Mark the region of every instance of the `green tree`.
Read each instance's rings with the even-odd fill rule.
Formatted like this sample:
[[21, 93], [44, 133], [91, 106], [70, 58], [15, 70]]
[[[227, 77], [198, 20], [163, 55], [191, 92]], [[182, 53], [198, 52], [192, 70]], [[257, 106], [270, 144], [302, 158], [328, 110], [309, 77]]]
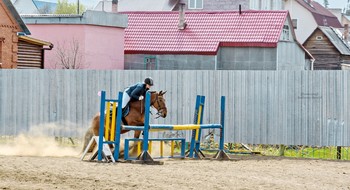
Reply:
[[328, 8], [329, 4], [328, 0], [324, 0], [324, 7], [327, 8]]
[[84, 5], [80, 3], [79, 4], [79, 13], [78, 13], [77, 4], [78, 3], [69, 3], [68, 0], [58, 0], [57, 7], [55, 14], [74, 14], [79, 14], [85, 11], [86, 9]]

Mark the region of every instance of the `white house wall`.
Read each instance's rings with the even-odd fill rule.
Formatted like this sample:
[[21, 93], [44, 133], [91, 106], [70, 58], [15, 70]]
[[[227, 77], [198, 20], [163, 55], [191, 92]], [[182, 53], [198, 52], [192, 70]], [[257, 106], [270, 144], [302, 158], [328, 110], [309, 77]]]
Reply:
[[142, 70], [146, 68], [144, 59], [147, 57], [155, 57], [157, 66], [156, 70], [215, 70], [215, 55], [158, 55], [136, 54], [125, 54], [124, 58], [125, 62], [124, 69], [129, 70]]
[[170, 4], [168, 0], [140, 0], [119, 0], [118, 3], [118, 10], [121, 11], [141, 11], [139, 10], [148, 11], [169, 11], [173, 8], [171, 4]]
[[276, 48], [272, 48], [250, 47], [221, 47], [218, 54], [218, 69], [223, 70], [276, 70]]
[[293, 42], [289, 42], [285, 41], [286, 42], [280, 42], [278, 43], [277, 52], [277, 58], [278, 56], [277, 65], [277, 70], [309, 70], [310, 67], [305, 59], [305, 51], [297, 44]]
[[16, 0], [14, 4], [14, 5], [16, 9], [19, 14], [39, 14], [39, 12], [37, 8], [34, 4], [32, 0]]
[[[304, 70], [308, 68], [306, 62], [305, 53], [301, 47], [294, 42], [279, 42], [277, 48], [247, 47], [220, 47], [217, 56], [211, 55], [153, 55], [156, 59], [157, 68], [154, 70], [234, 70]], [[125, 54], [125, 62], [124, 69], [129, 70], [142, 70], [146, 68], [144, 61], [146, 57], [152, 57], [152, 55], [138, 54]]]
[[283, 7], [284, 1], [280, 0], [250, 0], [250, 9], [259, 10], [283, 10]]
[[288, 10], [292, 19], [297, 19], [297, 29], [295, 29], [295, 31], [297, 38], [300, 43], [304, 43], [305, 41], [317, 27], [317, 24], [312, 14], [306, 9], [294, 0], [250, 0], [250, 9], [257, 10]]
[[295, 30], [296, 35], [298, 40], [302, 45], [305, 41], [317, 27], [317, 24], [311, 12], [310, 12], [298, 3], [293, 0], [288, 0], [285, 4], [285, 10], [289, 10], [292, 19], [297, 19], [297, 27]]

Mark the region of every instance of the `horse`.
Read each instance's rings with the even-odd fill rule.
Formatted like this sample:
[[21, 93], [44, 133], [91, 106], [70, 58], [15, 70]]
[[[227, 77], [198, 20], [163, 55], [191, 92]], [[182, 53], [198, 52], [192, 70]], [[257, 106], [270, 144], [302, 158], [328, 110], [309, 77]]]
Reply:
[[[123, 118], [126, 123], [123, 123], [127, 125], [138, 126], [144, 126], [144, 118], [145, 114], [144, 110], [145, 106], [145, 99], [144, 99], [140, 101], [130, 101], [129, 104], [129, 113]], [[160, 117], [165, 118], [167, 115], [167, 109], [165, 101], [164, 95], [167, 91], [162, 91], [158, 92], [154, 91], [149, 91], [151, 95], [150, 102], [150, 106], [156, 109], [157, 111], [156, 116], [157, 114], [157, 118]], [[82, 151], [84, 151], [91, 138], [94, 136], [98, 136], [99, 135], [100, 119], [100, 113], [98, 113], [93, 117], [92, 122], [90, 127], [86, 132], [84, 138], [84, 143]], [[134, 134], [134, 138], [139, 138], [142, 131], [136, 130]], [[123, 134], [129, 132], [129, 130], [123, 130], [122, 128], [121, 134]]]

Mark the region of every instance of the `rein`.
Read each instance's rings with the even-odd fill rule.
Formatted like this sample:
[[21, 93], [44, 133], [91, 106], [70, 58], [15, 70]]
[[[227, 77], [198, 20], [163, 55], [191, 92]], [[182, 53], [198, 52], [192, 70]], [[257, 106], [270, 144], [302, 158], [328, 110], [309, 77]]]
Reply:
[[155, 119], [159, 118], [161, 115], [160, 116], [161, 111], [165, 108], [163, 107], [161, 107], [159, 101], [158, 97], [160, 96], [158, 95], [156, 95], [156, 97], [155, 101], [154, 101], [151, 103], [152, 107], [156, 108], [155, 107], [154, 105], [156, 101], [158, 105], [159, 110], [158, 108], [157, 110], [157, 114], [156, 112], [157, 117]]
[[[157, 117], [155, 119], [159, 118], [160, 116], [161, 118], [161, 112], [164, 108], [165, 107], [161, 107], [159, 101], [158, 97], [160, 96], [157, 94], [155, 100], [151, 102], [151, 107], [155, 108], [155, 109], [157, 108], [153, 105], [156, 103], [158, 104], [158, 108], [160, 109], [157, 109], [157, 114], [156, 112]], [[141, 107], [141, 114], [143, 114], [143, 102], [145, 101], [140, 101]], [[153, 115], [151, 111], [150, 113]]]

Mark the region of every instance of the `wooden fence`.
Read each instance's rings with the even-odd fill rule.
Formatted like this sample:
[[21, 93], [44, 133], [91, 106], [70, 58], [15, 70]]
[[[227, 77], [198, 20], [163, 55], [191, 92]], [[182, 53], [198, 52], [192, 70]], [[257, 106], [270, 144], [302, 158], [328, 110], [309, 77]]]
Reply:
[[96, 93], [101, 90], [106, 90], [108, 97], [116, 97], [117, 93], [129, 85], [142, 80], [149, 75], [154, 79], [155, 85], [152, 90], [167, 90], [166, 96], [168, 115], [165, 119], [152, 120], [151, 123], [180, 124], [192, 123], [196, 94], [207, 96], [204, 114], [204, 123], [219, 123], [220, 95], [226, 96], [226, 127], [225, 141], [255, 144], [274, 144], [331, 146], [350, 146], [350, 129], [348, 123], [350, 116], [350, 72], [344, 71], [202, 71], [182, 71], [88, 70], [0, 70], [0, 135], [17, 135], [21, 133], [43, 133], [47, 135], [66, 137], [81, 137], [89, 125], [91, 119], [99, 110], [99, 98]]

